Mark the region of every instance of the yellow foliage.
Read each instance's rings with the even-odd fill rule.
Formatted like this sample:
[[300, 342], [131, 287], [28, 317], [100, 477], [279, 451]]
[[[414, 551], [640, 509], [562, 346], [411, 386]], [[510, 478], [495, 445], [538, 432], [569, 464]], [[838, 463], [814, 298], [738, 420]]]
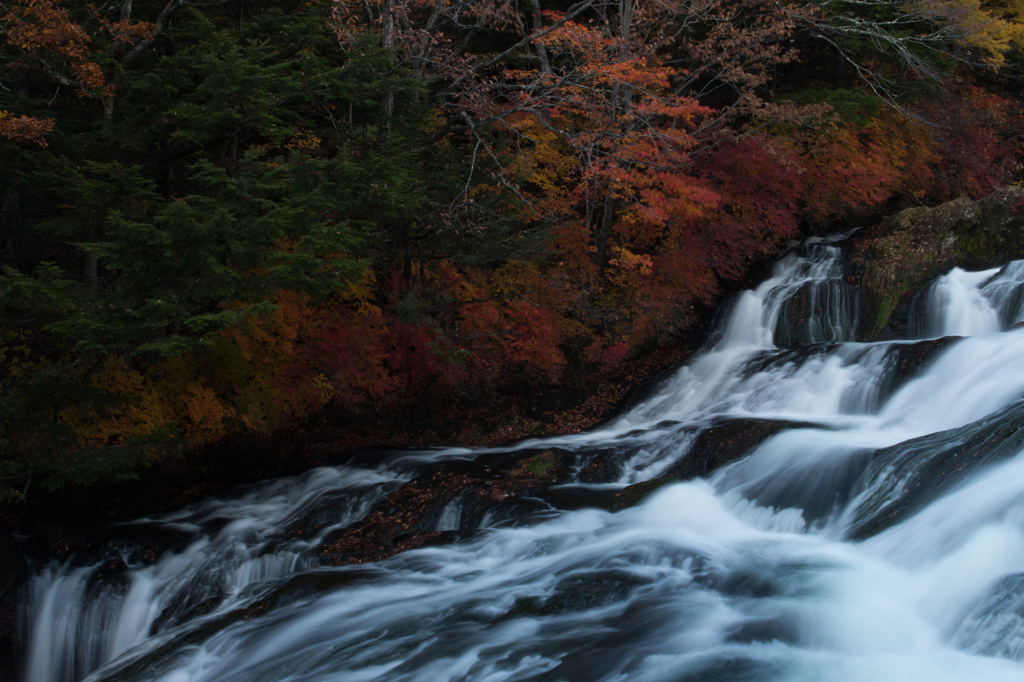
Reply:
[[291, 236], [284, 236], [277, 240], [275, 244], [275, 250], [285, 253], [294, 253], [297, 246], [300, 241], [299, 237]]
[[651, 273], [653, 269], [653, 261], [650, 255], [642, 254], [636, 254], [622, 247], [614, 246], [609, 250], [615, 257], [609, 260], [609, 265], [616, 268], [627, 271], [637, 271], [642, 275], [647, 275]]
[[[220, 438], [227, 432], [224, 420], [234, 415], [234, 410], [222, 402], [215, 387], [208, 385], [205, 376], [198, 374], [193, 358], [181, 356], [163, 360], [156, 371], [159, 377], [155, 387], [161, 397], [165, 414], [169, 419], [178, 423], [181, 434], [194, 444], [210, 443]], [[224, 376], [228, 372], [217, 372], [215, 376]]]
[[[536, 117], [524, 115], [520, 117], [510, 117], [508, 125], [517, 134], [518, 150], [507, 170], [517, 177], [525, 192], [535, 199], [536, 210], [545, 215], [558, 215], [568, 210], [571, 204], [571, 188], [566, 180], [581, 165], [572, 150], [552, 127], [543, 125]], [[521, 206], [520, 210], [528, 220], [536, 215]]]
[[314, 149], [320, 146], [322, 140], [311, 132], [307, 131], [301, 131], [284, 145], [286, 149]]
[[540, 288], [541, 284], [541, 273], [535, 265], [521, 261], [514, 260], [499, 268], [491, 277], [491, 290], [498, 294], [505, 295], [515, 293], [525, 293]]
[[312, 383], [321, 390], [320, 402], [325, 405], [334, 397], [336, 391], [326, 375], [322, 373], [319, 373], [313, 378]]
[[1004, 55], [1015, 47], [1024, 46], [1024, 0], [944, 0], [940, 2], [926, 2], [919, 0], [914, 6], [922, 15], [932, 17], [954, 25], [962, 34], [962, 42], [981, 51], [984, 55], [983, 60], [995, 66], [1003, 64], [1005, 60]]
[[421, 119], [421, 124], [424, 134], [428, 136], [433, 136], [448, 128], [448, 122], [442, 111], [439, 107], [433, 107], [424, 114]]
[[336, 299], [339, 303], [348, 304], [365, 304], [375, 299], [376, 279], [372, 269], [367, 269], [362, 272], [357, 280], [348, 281], [345, 286], [336, 295]]
[[223, 436], [226, 430], [224, 420], [233, 415], [233, 410], [222, 403], [211, 388], [205, 387], [198, 381], [194, 381], [189, 384], [184, 395], [184, 413], [181, 425], [183, 434], [193, 443], [206, 443], [214, 441]]
[[361, 302], [356, 306], [356, 310], [359, 315], [365, 317], [370, 317], [379, 319], [383, 317], [383, 314], [381, 308], [370, 303]]
[[559, 336], [560, 340], [566, 340], [578, 337], [582, 337], [584, 339], [588, 339], [592, 337], [592, 331], [585, 325], [577, 320], [569, 318], [563, 318], [559, 320]]
[[145, 435], [151, 433], [169, 421], [165, 415], [159, 393], [145, 379], [139, 372], [127, 369], [123, 360], [117, 356], [109, 356], [91, 380], [91, 384], [104, 392], [125, 398], [110, 406], [75, 406], [64, 409], [60, 414], [60, 419], [70, 430], [80, 446], [102, 446], [121, 443], [126, 437]]

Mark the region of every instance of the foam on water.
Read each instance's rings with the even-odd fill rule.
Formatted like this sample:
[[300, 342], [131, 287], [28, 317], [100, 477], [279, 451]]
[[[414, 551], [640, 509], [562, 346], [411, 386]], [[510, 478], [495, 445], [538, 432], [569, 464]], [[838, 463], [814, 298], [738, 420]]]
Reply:
[[[490, 512], [461, 542], [415, 550], [369, 566], [317, 567], [312, 557], [326, 533], [366, 514], [373, 502], [414, 474], [355, 468], [326, 469], [138, 524], [181, 534], [184, 540], [151, 565], [134, 562], [114, 580], [104, 580], [100, 564], [42, 567], [24, 603], [30, 636], [25, 679], [33, 682], [118, 681], [216, 682], [363, 680], [713, 681], [720, 680], [907, 681], [1020, 680], [1024, 666], [1024, 459], [1014, 450], [971, 464], [978, 444], [1010, 442], [1024, 413], [1024, 329], [1007, 331], [1020, 318], [1024, 265], [977, 273], [952, 270], [921, 295], [930, 336], [965, 335], [908, 377], [894, 374], [909, 341], [854, 343], [852, 304], [841, 284], [840, 246], [826, 242], [804, 247], [779, 261], [766, 282], [736, 298], [709, 346], [624, 414], [591, 432], [520, 443], [514, 448], [563, 447], [586, 462], [592, 450], [616, 451], [620, 484], [651, 479], [687, 455], [703, 431], [734, 419], [787, 421], [784, 429], [706, 479], [664, 486], [638, 506], [614, 514], [592, 508], [543, 515], [521, 524], [498, 523]], [[918, 490], [930, 467], [948, 464], [960, 479], [928, 496]], [[850, 531], [903, 504], [914, 505], [862, 542], [850, 541]], [[457, 497], [440, 513], [437, 530], [464, 530], [462, 502]], [[474, 456], [470, 451], [421, 452], [422, 460]], [[811, 317], [791, 323], [786, 310], [798, 301]], [[907, 463], [916, 446], [935, 455]], [[292, 537], [299, 523], [322, 529]], [[796, 339], [804, 345], [778, 349], [776, 342]]]

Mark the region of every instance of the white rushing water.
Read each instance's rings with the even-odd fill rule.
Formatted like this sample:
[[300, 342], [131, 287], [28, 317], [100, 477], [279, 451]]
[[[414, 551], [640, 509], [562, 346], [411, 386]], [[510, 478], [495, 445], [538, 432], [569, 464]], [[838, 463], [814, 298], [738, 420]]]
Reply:
[[[655, 478], [686, 458], [703, 430], [738, 419], [786, 421], [778, 433], [706, 479], [666, 485], [636, 506], [616, 513], [582, 508], [519, 521], [489, 516], [459, 542], [410, 551], [376, 564], [345, 567], [316, 566], [316, 551], [330, 532], [366, 515], [372, 505], [414, 473], [352, 467], [325, 469], [256, 487], [244, 494], [133, 524], [174, 538], [155, 562], [142, 562], [129, 547], [110, 546], [101, 560], [43, 566], [24, 601], [26, 681], [319, 682], [478, 680], [709, 682], [751, 680], [912, 682], [1020, 680], [1024, 672], [1024, 347], [1022, 296], [1024, 261], [977, 274], [954, 269], [920, 294], [922, 337], [963, 336], [959, 341], [854, 343], [855, 298], [841, 277], [839, 246], [821, 242], [781, 259], [766, 282], [738, 297], [713, 337], [713, 343], [624, 414], [592, 432], [517, 444], [515, 448], [562, 447], [586, 461], [600, 450], [617, 453], [619, 485]], [[442, 509], [436, 530], [464, 529], [469, 520], [459, 497]], [[423, 453], [423, 459], [474, 455], [469, 451]], [[115, 554], [125, 566], [108, 569]]]

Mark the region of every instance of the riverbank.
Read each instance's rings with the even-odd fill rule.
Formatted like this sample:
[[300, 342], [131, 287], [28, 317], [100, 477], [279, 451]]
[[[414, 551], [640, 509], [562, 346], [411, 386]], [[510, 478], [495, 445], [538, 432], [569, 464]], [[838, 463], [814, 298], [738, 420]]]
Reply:
[[[691, 655], [653, 679], [705, 679], [741, 660], [759, 666], [766, 679], [789, 679], [760, 656], [769, 646], [799, 659], [804, 649], [821, 656], [820, 633], [837, 629], [825, 652], [856, 643], [853, 656], [892, 659], [892, 636], [880, 650], [859, 636], [886, 627], [889, 614], [861, 604], [897, 605], [918, 634], [898, 654], [921, 657], [919, 643], [940, 625], [957, 624], [958, 640], [928, 639], [936, 652], [956, 655], [967, 673], [950, 680], [991, 679], [992, 660], [1016, 657], [989, 637], [1004, 631], [981, 616], [1011, 611], [1019, 594], [1018, 565], [1005, 560], [1018, 535], [1022, 409], [1021, 298], [1024, 270], [1015, 266], [974, 279], [943, 275], [913, 295], [915, 313], [940, 322], [935, 337], [853, 344], [859, 324], [852, 244], [816, 243], [797, 249], [717, 319], [712, 342], [671, 380], [644, 393], [645, 400], [599, 431], [485, 450], [468, 459], [419, 453], [364, 452], [341, 465], [211, 498], [169, 517], [116, 527], [36, 577], [17, 632], [30, 632], [29, 681], [146, 680], [178, 674], [213, 680], [363, 674], [426, 668], [450, 675], [455, 654], [500, 669], [509, 660], [551, 659], [545, 670], [584, 671], [594, 645], [617, 661], [666, 660], [695, 626], [700, 656], [718, 655], [718, 668], [693, 667]], [[926, 606], [903, 597], [908, 573], [926, 593]], [[960, 287], [957, 297], [930, 296], [944, 286]], [[609, 635], [626, 643], [618, 650], [599, 639]], [[992, 519], [1006, 519], [994, 538]], [[29, 651], [25, 638], [10, 650]]]
[[[716, 309], [709, 308], [695, 315], [696, 323], [683, 335], [607, 369], [568, 374], [562, 383], [541, 387], [529, 383], [501, 386], [475, 405], [453, 402], [439, 408], [427, 400], [400, 414], [369, 415], [361, 419], [324, 412], [266, 438], [236, 437], [153, 464], [139, 472], [138, 479], [89, 487], [69, 486], [55, 492], [31, 488], [25, 502], [0, 506], [0, 531], [26, 534], [41, 538], [45, 553], [61, 559], [88, 541], [88, 536], [106, 524], [179, 508], [240, 485], [264, 479], [299, 474], [317, 466], [342, 464], [354, 458], [372, 459], [376, 450], [440, 447], [491, 447], [527, 438], [576, 433], [599, 425], [629, 405], [646, 383], [677, 366], [701, 346]], [[848, 254], [844, 280], [852, 300], [857, 299], [855, 335], [858, 340], [905, 336], [912, 296], [930, 279], [951, 266], [988, 267], [997, 260], [1023, 256], [1021, 233], [1024, 187], [1007, 187], [980, 201], [961, 199], [929, 209], [916, 208], [894, 213], [858, 232], [843, 246]], [[798, 293], [783, 311], [798, 344], [807, 316], [813, 314], [805, 294]], [[747, 275], [721, 294], [720, 301], [762, 279], [778, 255], [748, 267]]]
[[86, 487], [70, 486], [54, 492], [31, 488], [25, 502], [0, 506], [0, 531], [40, 534], [56, 557], [62, 558], [86, 541], [71, 537], [109, 523], [174, 509], [258, 480], [298, 474], [317, 466], [341, 464], [356, 456], [371, 457], [374, 450], [451, 446], [462, 447], [488, 447], [530, 437], [575, 433], [591, 428], [619, 412], [642, 385], [685, 360], [700, 344], [702, 333], [697, 328], [689, 335], [661, 346], [639, 358], [623, 362], [614, 371], [600, 372], [546, 390], [494, 395], [490, 401], [467, 410], [453, 405], [435, 412], [422, 410], [406, 419], [369, 420], [335, 425], [328, 414], [265, 439], [239, 438], [154, 464], [140, 472], [137, 480]]

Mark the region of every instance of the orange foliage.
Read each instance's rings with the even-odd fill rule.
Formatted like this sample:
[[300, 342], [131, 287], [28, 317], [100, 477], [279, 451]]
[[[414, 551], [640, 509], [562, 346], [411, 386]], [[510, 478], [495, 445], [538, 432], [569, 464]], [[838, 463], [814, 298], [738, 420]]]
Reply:
[[160, 396], [153, 386], [137, 370], [128, 370], [120, 357], [109, 356], [92, 378], [91, 385], [116, 400], [108, 405], [98, 402], [83, 406], [68, 407], [60, 412], [60, 419], [69, 429], [80, 447], [98, 447], [121, 444], [128, 437], [148, 434], [169, 421], [161, 409]]
[[[78, 87], [79, 96], [88, 96], [96, 93], [111, 94], [112, 88], [90, 49], [92, 38], [84, 28], [70, 19], [67, 11], [55, 0], [14, 0], [0, 17], [0, 34], [10, 46], [16, 48], [21, 54], [19, 61], [23, 65], [39, 67], [58, 82]], [[98, 17], [99, 31], [106, 34], [115, 47], [151, 38], [157, 26], [146, 22], [135, 22], [125, 19], [114, 23]]]
[[8, 112], [0, 110], [0, 136], [16, 142], [33, 142], [46, 147], [45, 135], [52, 130], [54, 123], [51, 119], [36, 119], [25, 116], [16, 117]]

